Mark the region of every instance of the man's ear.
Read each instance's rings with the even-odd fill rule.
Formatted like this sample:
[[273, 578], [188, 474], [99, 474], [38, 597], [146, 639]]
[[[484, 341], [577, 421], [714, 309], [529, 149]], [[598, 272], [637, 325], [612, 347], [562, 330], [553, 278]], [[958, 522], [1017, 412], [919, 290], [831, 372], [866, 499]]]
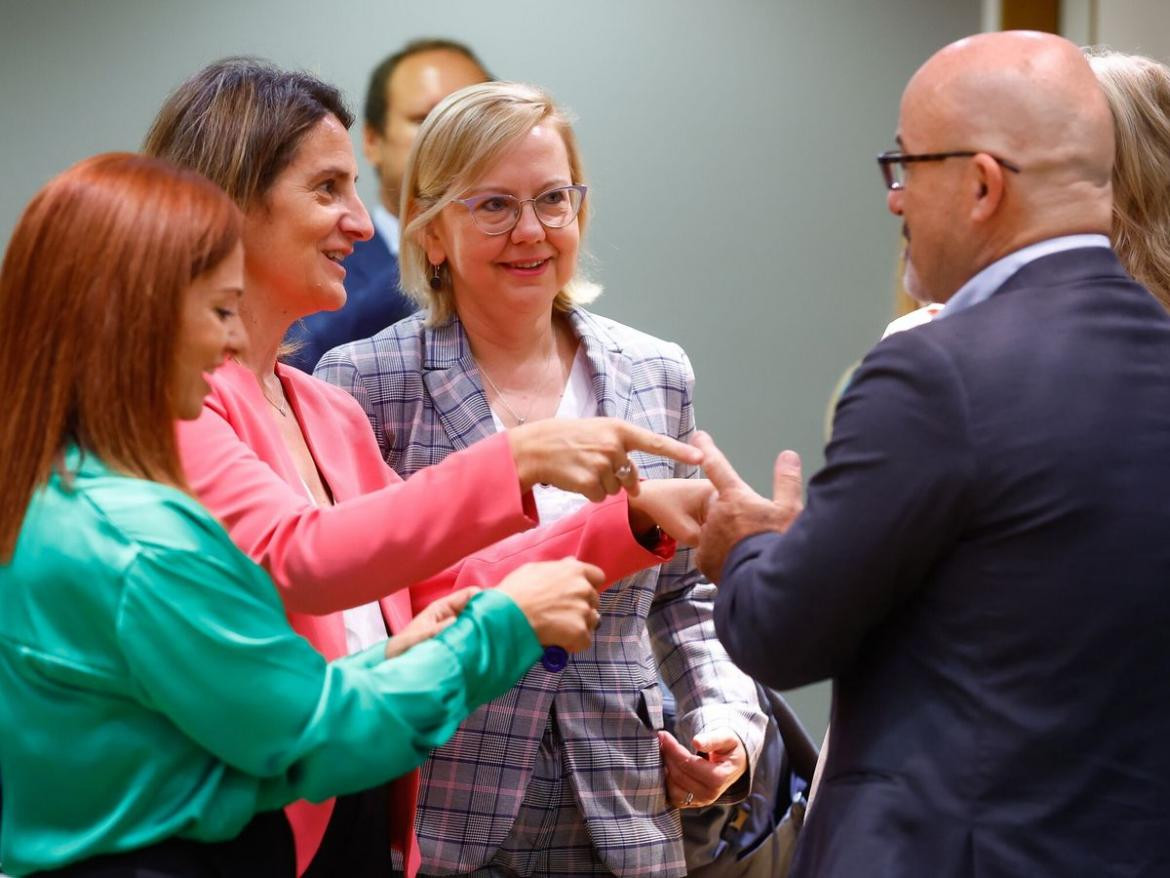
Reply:
[[971, 161], [975, 199], [972, 208], [972, 220], [985, 221], [993, 216], [1000, 206], [1004, 195], [1004, 175], [1002, 167], [987, 153], [978, 153]]

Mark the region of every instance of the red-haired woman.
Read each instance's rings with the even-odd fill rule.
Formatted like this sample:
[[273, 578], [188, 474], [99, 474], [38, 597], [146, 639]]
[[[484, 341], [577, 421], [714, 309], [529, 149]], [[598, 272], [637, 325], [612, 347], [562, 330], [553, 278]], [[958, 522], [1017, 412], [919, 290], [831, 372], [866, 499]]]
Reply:
[[594, 620], [600, 571], [572, 561], [522, 567], [493, 592], [454, 594], [440, 611], [419, 618], [396, 638], [330, 663], [293, 631], [269, 577], [238, 550], [219, 523], [190, 496], [180, 465], [173, 422], [200, 416], [209, 374], [243, 346], [238, 312], [244, 280], [240, 212], [217, 186], [189, 171], [140, 156], [113, 154], [86, 159], [49, 183], [30, 203], [13, 233], [0, 276], [0, 484], [0, 773], [4, 787], [0, 860], [11, 875], [293, 878], [296, 856], [289, 824], [279, 808], [301, 797], [317, 799], [364, 789], [410, 771], [475, 706], [505, 691], [539, 657], [541, 642], [584, 649]]

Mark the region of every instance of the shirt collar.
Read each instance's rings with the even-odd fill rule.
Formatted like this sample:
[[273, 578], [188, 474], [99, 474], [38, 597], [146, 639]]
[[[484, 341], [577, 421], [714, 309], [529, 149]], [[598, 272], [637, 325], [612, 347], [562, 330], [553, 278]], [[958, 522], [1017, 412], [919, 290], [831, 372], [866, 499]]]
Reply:
[[987, 266], [966, 282], [948, 301], [938, 316], [942, 318], [958, 312], [987, 300], [1012, 276], [1028, 263], [1045, 256], [1068, 250], [1090, 247], [1111, 247], [1108, 237], [1100, 234], [1078, 234], [1052, 238], [1027, 246], [1007, 255]]
[[400, 227], [398, 218], [391, 214], [380, 202], [374, 208], [371, 214], [372, 221], [378, 233], [384, 241], [390, 253], [396, 257], [399, 255], [399, 241]]

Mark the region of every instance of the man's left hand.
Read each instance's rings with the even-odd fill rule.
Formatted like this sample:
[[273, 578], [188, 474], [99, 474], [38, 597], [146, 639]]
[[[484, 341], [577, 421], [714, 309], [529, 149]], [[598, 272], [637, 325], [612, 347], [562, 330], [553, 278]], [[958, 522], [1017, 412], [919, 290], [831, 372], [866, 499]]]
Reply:
[[759, 495], [745, 483], [706, 432], [696, 431], [691, 442], [704, 453], [703, 469], [718, 494], [709, 504], [696, 555], [696, 564], [709, 581], [718, 583], [727, 554], [737, 542], [750, 535], [771, 531], [783, 533], [803, 510], [803, 488], [799, 456], [794, 451], [784, 450], [776, 460], [773, 483], [774, 499], [770, 501]]
[[660, 745], [666, 772], [667, 801], [676, 808], [698, 808], [713, 804], [747, 769], [747, 753], [737, 734], [726, 728], [718, 728], [696, 736], [692, 740], [692, 746], [707, 757], [690, 752], [668, 731], [658, 731]]

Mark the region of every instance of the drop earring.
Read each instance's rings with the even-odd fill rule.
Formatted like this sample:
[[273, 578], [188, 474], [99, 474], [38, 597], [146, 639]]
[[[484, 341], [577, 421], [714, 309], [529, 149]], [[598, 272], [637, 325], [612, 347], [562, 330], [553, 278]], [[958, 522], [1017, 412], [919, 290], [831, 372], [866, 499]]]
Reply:
[[432, 290], [437, 292], [441, 290], [443, 286], [443, 283], [440, 272], [440, 265], [432, 265], [432, 274], [429, 280], [429, 285]]

